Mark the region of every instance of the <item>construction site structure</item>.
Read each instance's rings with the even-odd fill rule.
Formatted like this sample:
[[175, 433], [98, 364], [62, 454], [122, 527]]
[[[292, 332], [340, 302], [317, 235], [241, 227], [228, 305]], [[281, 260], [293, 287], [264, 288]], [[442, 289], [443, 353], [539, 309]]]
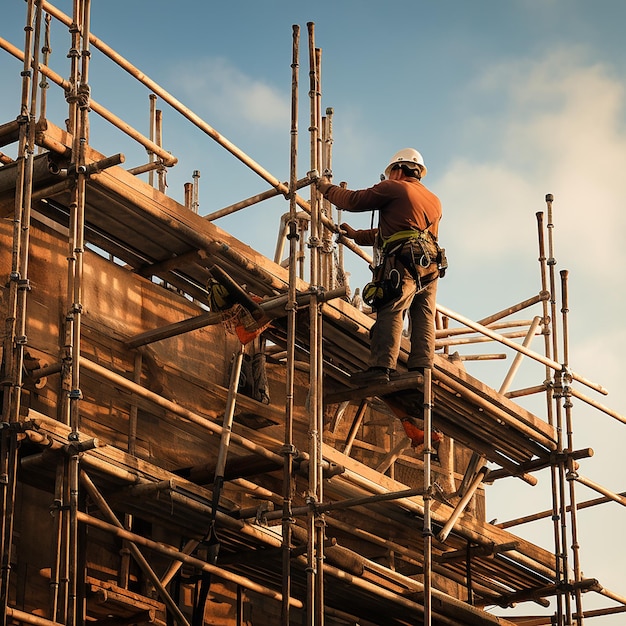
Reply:
[[[398, 371], [389, 383], [360, 388], [351, 382], [351, 374], [366, 367], [373, 314], [352, 295], [343, 266], [344, 254], [369, 255], [341, 236], [330, 205], [315, 190], [315, 178], [332, 167], [332, 109], [322, 116], [319, 50], [312, 22], [307, 25], [310, 112], [307, 168], [298, 165], [300, 27], [293, 27], [290, 181], [280, 181], [91, 32], [89, 0], [76, 0], [71, 17], [44, 0], [26, 1], [23, 49], [1, 38], [0, 45], [22, 76], [21, 111], [6, 113], [0, 129], [0, 153], [0, 264], [3, 278], [1, 493], [1, 624], [65, 625], [90, 624], [383, 626], [404, 625], [567, 625], [626, 611], [626, 597], [581, 574], [577, 513], [579, 507], [626, 500], [580, 475], [578, 462], [593, 452], [573, 446], [573, 397], [623, 423], [625, 418], [578, 390], [580, 386], [603, 394], [603, 388], [570, 370], [568, 361], [567, 272], [555, 273], [552, 233], [552, 196], [537, 217], [541, 285], [537, 295], [477, 322], [438, 304], [436, 364], [422, 374], [406, 372], [407, 342], [404, 338]], [[269, 190], [203, 216], [198, 213], [198, 170], [180, 203], [165, 193], [164, 173], [177, 159], [162, 146], [157, 101], [161, 99], [258, 175]], [[551, 500], [537, 517], [552, 518], [551, 549], [540, 547], [512, 533], [519, 520], [497, 525], [484, 519], [488, 485], [507, 478], [535, 485], [538, 471], [550, 476]], [[92, 49], [104, 54], [145, 86], [150, 102], [150, 137], [146, 137], [92, 99], [89, 80]], [[217, 226], [217, 219], [281, 195], [287, 203], [273, 260], [265, 257]], [[125, 170], [125, 154], [102, 155], [90, 142], [90, 118], [99, 115], [148, 150], [148, 162]], [[465, 362], [480, 357], [459, 353], [483, 340], [501, 345], [514, 358], [501, 388], [493, 389], [466, 371]], [[68, 30], [68, 75], [63, 78], [48, 67], [50, 28]], [[521, 359], [536, 361], [545, 374], [535, 387], [510, 391]], [[62, 126], [46, 116], [46, 88], [64, 89], [68, 114]], [[545, 419], [523, 408], [516, 398], [544, 394]], [[581, 483], [602, 494], [595, 502], [577, 503], [575, 487]], [[582, 597], [591, 593], [603, 597], [604, 608], [585, 612]], [[531, 320], [512, 320], [511, 315], [534, 310]], [[539, 353], [529, 346], [538, 334], [544, 341]], [[525, 614], [506, 610], [522, 604]]]

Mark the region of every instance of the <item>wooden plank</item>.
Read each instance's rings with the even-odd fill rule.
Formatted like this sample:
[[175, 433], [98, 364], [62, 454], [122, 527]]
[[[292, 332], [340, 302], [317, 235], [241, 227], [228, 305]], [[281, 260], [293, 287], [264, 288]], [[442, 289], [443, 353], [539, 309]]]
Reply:
[[554, 428], [513, 401], [489, 387], [479, 380], [472, 377], [463, 369], [442, 358], [437, 358], [435, 368], [445, 373], [444, 380], [456, 381], [468, 390], [483, 398], [495, 407], [507, 413], [523, 424], [527, 425], [549, 441], [556, 442], [556, 433]]
[[[434, 425], [445, 433], [504, 467], [513, 474], [519, 473], [516, 464], [526, 462], [532, 459], [534, 455], [545, 455], [546, 448], [540, 446], [524, 432], [516, 430], [517, 424], [507, 415], [507, 423], [502, 423], [500, 412], [493, 416], [486, 407], [478, 411], [462, 396], [457, 398], [455, 394], [446, 392], [443, 384], [435, 384]], [[411, 392], [423, 382], [420, 374], [409, 374], [393, 379], [388, 383], [376, 383], [363, 388], [350, 389], [328, 394], [325, 398], [326, 403], [340, 402], [345, 400], [358, 401], [365, 397], [382, 397], [389, 395], [404, 406], [409, 413], [420, 419], [421, 405], [421, 394]]]
[[[483, 545], [499, 545], [519, 541], [519, 547], [515, 554], [510, 554], [512, 561], [516, 560], [518, 552], [528, 556], [530, 560], [536, 561], [539, 566], [553, 571], [555, 563], [554, 555], [545, 550], [509, 533], [502, 533], [500, 529], [490, 524], [482, 523], [468, 515], [463, 515], [455, 527], [455, 531], [464, 536]], [[379, 473], [374, 469], [368, 467], [332, 448], [324, 444], [323, 449], [323, 458], [344, 467], [350, 472], [370, 483], [373, 492], [390, 492], [406, 490], [407, 486]], [[437, 523], [446, 523], [453, 509], [440, 502], [438, 508], [432, 512], [433, 520]], [[414, 511], [419, 514], [423, 514], [423, 500], [419, 495], [399, 502], [399, 506], [406, 506], [408, 502], [412, 503]]]
[[437, 393], [434, 407], [435, 423], [445, 432], [456, 433], [456, 438], [466, 444], [472, 449], [481, 444], [486, 444], [495, 448], [496, 452], [519, 462], [525, 462], [531, 459], [534, 455], [545, 456], [550, 449], [545, 446], [539, 445], [527, 431], [519, 430], [513, 425], [503, 423], [487, 411], [477, 409], [470, 404], [450, 393]]
[[165, 607], [163, 603], [148, 597], [143, 596], [118, 586], [111, 582], [99, 580], [91, 576], [87, 576], [86, 581], [88, 588], [88, 593], [92, 595], [94, 601], [89, 603], [89, 609], [95, 608], [94, 605], [99, 605], [103, 608], [98, 614], [114, 614], [120, 616], [128, 616], [145, 611], [151, 611], [153, 615], [153, 622], [155, 610], [164, 615]]

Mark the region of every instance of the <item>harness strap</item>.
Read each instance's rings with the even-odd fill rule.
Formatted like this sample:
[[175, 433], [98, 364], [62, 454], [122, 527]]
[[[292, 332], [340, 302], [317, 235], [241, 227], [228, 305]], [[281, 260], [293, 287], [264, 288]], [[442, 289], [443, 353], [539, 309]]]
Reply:
[[382, 246], [383, 251], [387, 250], [390, 245], [396, 242], [402, 241], [421, 240], [429, 240], [436, 241], [434, 235], [427, 229], [425, 230], [410, 230], [398, 231], [383, 241]]

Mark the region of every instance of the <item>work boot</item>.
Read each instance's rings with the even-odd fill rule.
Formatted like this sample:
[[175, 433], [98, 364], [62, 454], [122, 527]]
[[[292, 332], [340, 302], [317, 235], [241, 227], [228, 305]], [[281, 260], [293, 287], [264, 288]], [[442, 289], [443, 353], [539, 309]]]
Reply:
[[351, 382], [361, 385], [380, 383], [385, 383], [389, 382], [390, 369], [382, 367], [372, 367], [367, 370], [355, 373], [351, 375]]

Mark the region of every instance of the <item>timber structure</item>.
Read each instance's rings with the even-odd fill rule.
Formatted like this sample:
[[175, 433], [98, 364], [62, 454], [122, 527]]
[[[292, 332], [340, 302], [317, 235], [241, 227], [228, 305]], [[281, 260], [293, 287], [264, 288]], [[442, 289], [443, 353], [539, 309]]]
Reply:
[[[310, 161], [299, 179], [297, 158], [300, 28], [293, 28], [291, 161], [289, 182], [280, 181], [90, 32], [90, 0], [76, 0], [76, 15], [66, 16], [46, 0], [27, 0], [23, 50], [2, 39], [0, 45], [22, 71], [22, 109], [0, 121], [1, 156], [0, 185], [3, 338], [2, 371], [0, 593], [3, 625], [150, 624], [203, 625], [501, 625], [582, 624], [584, 618], [626, 611], [626, 598], [581, 575], [575, 490], [579, 460], [593, 452], [574, 449], [571, 430], [572, 395], [623, 422], [623, 417], [575, 390], [576, 383], [603, 394], [605, 390], [568, 369], [566, 312], [559, 330], [555, 293], [560, 290], [567, 311], [567, 272], [554, 276], [551, 228], [545, 233], [544, 212], [537, 214], [542, 285], [537, 296], [477, 322], [439, 305], [435, 367], [422, 375], [400, 371], [387, 385], [356, 388], [349, 375], [366, 366], [372, 314], [352, 297], [343, 267], [344, 252], [370, 260], [366, 253], [339, 237], [332, 209], [315, 191], [315, 175], [331, 166], [332, 110], [321, 116], [320, 51], [309, 23]], [[202, 217], [198, 212], [197, 174], [180, 203], [165, 193], [162, 174], [177, 161], [161, 144], [156, 103], [159, 97], [257, 174], [270, 190]], [[551, 475], [554, 550], [541, 548], [484, 518], [489, 483], [506, 478], [534, 484], [539, 470]], [[146, 138], [90, 97], [89, 66], [92, 46], [144, 83], [151, 101], [151, 136]], [[216, 225], [220, 217], [282, 194], [287, 204], [274, 259], [266, 258]], [[484, 339], [497, 343], [514, 356], [509, 376], [499, 390], [491, 388], [467, 372], [462, 347]], [[90, 119], [98, 114], [149, 150], [149, 163], [126, 169], [124, 154], [102, 155], [90, 141]], [[49, 69], [47, 39], [51, 27], [68, 29], [68, 78]], [[508, 391], [521, 358], [536, 360], [545, 367], [545, 380], [532, 389]], [[63, 127], [46, 116], [44, 84], [57, 83], [65, 92], [69, 114]], [[424, 434], [424, 441], [411, 443], [390, 403], [411, 417]], [[523, 408], [515, 398], [533, 393], [545, 394], [545, 418]], [[589, 592], [605, 596], [608, 608], [585, 613], [582, 597]], [[516, 323], [509, 316], [535, 308], [533, 319]], [[624, 497], [591, 484], [608, 499], [625, 504]], [[541, 353], [528, 347], [537, 334], [545, 339]], [[526, 617], [505, 609], [527, 603]], [[398, 369], [405, 369], [407, 350], [404, 344]], [[547, 218], [550, 227], [552, 198], [547, 196]], [[557, 358], [562, 334], [564, 358]], [[297, 192], [308, 188], [309, 201]]]

